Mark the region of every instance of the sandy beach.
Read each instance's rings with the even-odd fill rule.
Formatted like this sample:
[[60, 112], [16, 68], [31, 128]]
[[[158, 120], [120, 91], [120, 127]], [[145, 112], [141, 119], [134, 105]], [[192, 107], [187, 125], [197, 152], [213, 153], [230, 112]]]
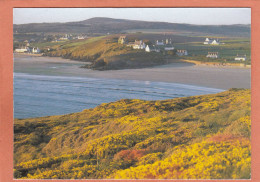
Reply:
[[24, 55], [14, 54], [14, 72], [33, 74], [69, 76], [74, 76], [96, 78], [121, 79], [132, 80], [153, 81], [178, 83], [223, 89], [236, 88], [251, 88], [251, 69], [245, 68], [234, 67], [202, 66], [191, 63], [174, 63], [150, 68], [117, 70], [99, 71], [81, 68], [79, 67], [86, 64], [86, 63], [59, 58], [34, 56], [30, 55]]

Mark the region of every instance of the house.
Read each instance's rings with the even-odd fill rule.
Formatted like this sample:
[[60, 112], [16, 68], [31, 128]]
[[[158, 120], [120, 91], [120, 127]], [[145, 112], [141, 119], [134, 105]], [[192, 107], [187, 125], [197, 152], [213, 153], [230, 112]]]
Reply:
[[218, 52], [208, 52], [207, 56], [205, 57], [210, 58], [219, 58], [219, 56]]
[[77, 36], [77, 38], [75, 39], [82, 40], [86, 38], [86, 36], [85, 36]]
[[30, 51], [29, 47], [23, 47], [15, 49], [15, 52], [18, 53], [29, 53]]
[[174, 47], [173, 47], [171, 39], [166, 39], [165, 42], [164, 49], [165, 51], [169, 51], [174, 50]]
[[213, 45], [219, 45], [220, 43], [218, 39], [217, 40], [215, 39], [210, 43]]
[[40, 49], [37, 47], [38, 48], [33, 47], [31, 51], [32, 53], [36, 54], [40, 53]]
[[165, 51], [169, 51], [174, 50], [174, 47], [170, 44], [166, 44], [164, 48]]
[[145, 49], [146, 45], [145, 44], [142, 40], [135, 40], [135, 42], [133, 46], [133, 49]]
[[218, 39], [206, 38], [204, 42], [205, 45], [211, 44], [212, 45], [219, 45], [220, 43], [220, 41]]
[[212, 41], [208, 38], [206, 38], [204, 42], [204, 44], [209, 44], [210, 41]]
[[247, 59], [246, 55], [238, 55], [237, 53], [237, 56], [235, 58], [236, 61], [246, 61]]
[[126, 36], [120, 36], [118, 40], [118, 43], [121, 44], [126, 44], [127, 43], [127, 39]]
[[187, 56], [188, 54], [187, 50], [177, 50], [176, 54], [179, 56]]
[[65, 34], [66, 35], [62, 37], [58, 40], [67, 40], [71, 39], [71, 35]]
[[154, 45], [150, 46], [152, 45], [147, 45], [145, 49], [146, 52], [160, 52], [160, 49]]
[[163, 46], [164, 45], [164, 41], [162, 40], [160, 43], [159, 40], [157, 40], [156, 43], [157, 46]]

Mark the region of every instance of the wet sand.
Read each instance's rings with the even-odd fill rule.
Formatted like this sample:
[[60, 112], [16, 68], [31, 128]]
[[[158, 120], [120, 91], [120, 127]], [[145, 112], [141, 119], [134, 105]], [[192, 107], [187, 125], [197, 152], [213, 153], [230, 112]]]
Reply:
[[167, 82], [178, 83], [223, 89], [236, 88], [250, 88], [251, 84], [251, 69], [245, 68], [234, 67], [202, 66], [191, 63], [174, 63], [150, 68], [117, 70], [99, 71], [81, 68], [79, 67], [87, 63], [57, 58], [14, 54], [14, 72], [48, 75], [63, 76], [74, 76], [95, 78], [122, 79], [133, 80], [152, 81]]

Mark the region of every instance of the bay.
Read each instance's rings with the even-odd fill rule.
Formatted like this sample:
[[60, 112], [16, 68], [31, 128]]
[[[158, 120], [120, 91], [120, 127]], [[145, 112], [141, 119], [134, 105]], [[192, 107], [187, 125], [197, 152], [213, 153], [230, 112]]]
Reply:
[[93, 108], [103, 103], [113, 102], [122, 99], [132, 99], [155, 100], [162, 100], [190, 96], [217, 93], [223, 91], [222, 89], [218, 89], [184, 84], [160, 82], [144, 81], [130, 80], [116, 79], [94, 78], [83, 77], [63, 76], [37, 75], [22, 73], [14, 73], [14, 118], [28, 118], [54, 115], [58, 115], [79, 112], [85, 109]]

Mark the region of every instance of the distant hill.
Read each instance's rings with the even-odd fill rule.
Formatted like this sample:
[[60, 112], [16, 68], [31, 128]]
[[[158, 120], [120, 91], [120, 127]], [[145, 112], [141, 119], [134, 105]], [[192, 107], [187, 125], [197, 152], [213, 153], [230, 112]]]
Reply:
[[230, 179], [250, 179], [251, 154], [250, 147], [251, 126], [250, 115], [250, 90], [240, 89], [229, 89], [231, 90], [216, 94], [171, 99], [159, 101], [150, 101], [125, 99], [110, 103], [104, 103], [94, 109], [87, 109], [81, 112], [59, 116], [50, 116], [38, 118], [22, 119], [15, 119], [14, 124], [14, 172], [15, 178], [21, 178], [48, 179], [52, 178], [69, 179], [83, 178], [98, 179], [102, 178], [135, 179]]
[[132, 20], [118, 19], [97, 17], [81, 21], [76, 22], [58, 23], [36, 23], [16, 25], [15, 24], [13, 28], [14, 32], [22, 33], [33, 32], [51, 32], [74, 33], [119, 33], [124, 32], [128, 30], [156, 29], [166, 30], [170, 30], [176, 32], [189, 32], [201, 34], [238, 36], [250, 36], [250, 29], [251, 31], [250, 25], [199, 25], [185, 24], [175, 23], [159, 22], [155, 22]]

